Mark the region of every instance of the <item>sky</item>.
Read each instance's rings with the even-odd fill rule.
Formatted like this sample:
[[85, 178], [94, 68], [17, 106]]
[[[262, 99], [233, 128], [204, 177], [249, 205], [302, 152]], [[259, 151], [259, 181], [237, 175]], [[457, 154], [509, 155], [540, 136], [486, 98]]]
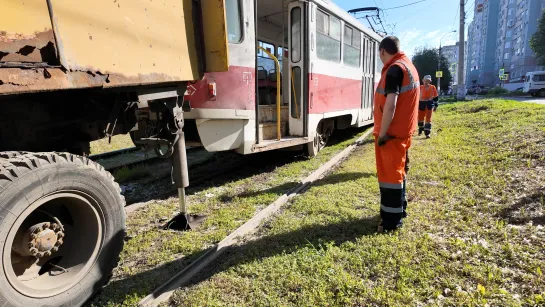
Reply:
[[[459, 33], [452, 33], [447, 35], [441, 40], [441, 37], [452, 30], [458, 31], [459, 27], [459, 0], [424, 0], [419, 3], [396, 9], [387, 9], [413, 3], [420, 0], [332, 0], [338, 5], [346, 10], [362, 7], [378, 7], [385, 10], [381, 13], [381, 18], [388, 33], [397, 36], [401, 42], [401, 49], [411, 57], [417, 47], [428, 47], [439, 48], [440, 39], [443, 46], [448, 45], [453, 45], [458, 41]], [[468, 0], [466, 6], [466, 29], [466, 38], [467, 36], [467, 26], [473, 17], [474, 0]], [[363, 25], [368, 25], [367, 20], [362, 20]]]

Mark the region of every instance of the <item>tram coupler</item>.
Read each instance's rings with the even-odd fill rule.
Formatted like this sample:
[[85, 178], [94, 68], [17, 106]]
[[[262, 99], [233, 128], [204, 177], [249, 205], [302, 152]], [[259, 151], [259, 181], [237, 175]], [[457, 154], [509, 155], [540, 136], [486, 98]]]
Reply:
[[165, 229], [184, 231], [194, 230], [202, 224], [206, 218], [206, 216], [200, 215], [192, 215], [188, 214], [186, 201], [185, 188], [189, 186], [189, 182], [185, 135], [183, 129], [184, 125], [183, 110], [180, 108], [176, 107], [174, 113], [177, 130], [175, 142], [173, 146], [172, 165], [172, 176], [173, 184], [178, 188], [179, 204], [180, 213], [166, 224]]

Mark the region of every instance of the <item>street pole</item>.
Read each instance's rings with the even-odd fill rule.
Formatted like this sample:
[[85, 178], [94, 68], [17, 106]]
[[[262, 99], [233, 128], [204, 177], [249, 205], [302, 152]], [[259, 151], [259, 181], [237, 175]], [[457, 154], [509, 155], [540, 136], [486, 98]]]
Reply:
[[[438, 64], [437, 68], [437, 72], [440, 71], [441, 52], [442, 46], [441, 47], [441, 42], [440, 40], [439, 53]], [[439, 96], [441, 92], [441, 90], [440, 81], [441, 77], [437, 77], [437, 89]]]
[[460, 14], [459, 37], [459, 57], [458, 62], [458, 87], [457, 100], [465, 100], [466, 96], [465, 85], [464, 81], [465, 75], [464, 77], [465, 57], [465, 5], [464, 0], [460, 0]]

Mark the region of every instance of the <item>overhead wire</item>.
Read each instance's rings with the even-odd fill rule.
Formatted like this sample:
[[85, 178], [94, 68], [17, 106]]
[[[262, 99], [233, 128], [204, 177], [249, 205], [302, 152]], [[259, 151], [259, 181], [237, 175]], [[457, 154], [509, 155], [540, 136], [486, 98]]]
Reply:
[[[421, 9], [410, 14], [406, 14], [408, 15], [403, 19], [399, 21], [394, 23], [394, 27], [398, 27], [396, 26], [408, 20], [417, 16], [421, 16]], [[429, 4], [431, 6], [442, 0], [437, 0]]]
[[391, 10], [405, 7], [417, 4], [422, 2], [429, 1], [427, 0], [421, 0], [411, 3], [395, 7], [394, 7], [383, 9], [381, 9], [385, 11], [387, 10]]

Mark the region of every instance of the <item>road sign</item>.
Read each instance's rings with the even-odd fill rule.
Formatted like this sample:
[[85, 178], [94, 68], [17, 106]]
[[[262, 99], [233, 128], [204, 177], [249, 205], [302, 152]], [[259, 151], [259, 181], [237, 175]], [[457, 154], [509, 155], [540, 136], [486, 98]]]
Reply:
[[501, 76], [505, 74], [505, 68], [504, 70], [503, 68], [499, 70], [499, 75]]
[[500, 80], [503, 81], [507, 81], [509, 76], [509, 74], [502, 74], [504, 75], [500, 75]]
[[437, 71], [436, 74], [437, 79], [438, 78], [442, 78], [443, 76], [443, 72], [441, 71]]

